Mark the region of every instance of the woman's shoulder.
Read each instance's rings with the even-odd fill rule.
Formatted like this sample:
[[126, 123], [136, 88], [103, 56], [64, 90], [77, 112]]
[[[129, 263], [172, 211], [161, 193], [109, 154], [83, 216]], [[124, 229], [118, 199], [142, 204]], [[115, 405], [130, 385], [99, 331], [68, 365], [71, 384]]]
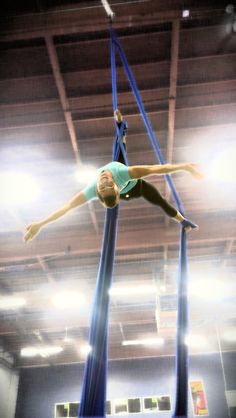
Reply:
[[107, 164], [108, 165], [103, 166], [103, 170], [110, 170], [121, 171], [125, 170], [125, 171], [127, 170], [127, 166], [119, 162], [114, 161]]

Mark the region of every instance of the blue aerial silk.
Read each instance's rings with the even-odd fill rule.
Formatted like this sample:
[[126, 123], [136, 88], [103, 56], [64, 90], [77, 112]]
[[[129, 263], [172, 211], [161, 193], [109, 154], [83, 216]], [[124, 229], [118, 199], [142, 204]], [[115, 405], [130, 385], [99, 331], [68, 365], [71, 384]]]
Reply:
[[[88, 356], [85, 365], [81, 399], [79, 417], [104, 417], [106, 412], [107, 353], [108, 333], [109, 301], [109, 289], [112, 283], [112, 277], [115, 249], [119, 207], [118, 206], [113, 209], [106, 209], [105, 223], [100, 263], [99, 267], [89, 335], [89, 344], [92, 348], [91, 352]], [[177, 329], [176, 360], [176, 396], [175, 409], [173, 418], [187, 418], [188, 400], [188, 350], [185, 342], [185, 338], [188, 328], [187, 274], [186, 233], [183, 227], [181, 228], [180, 235], [180, 250], [178, 284], [178, 306]], [[116, 61], [116, 50], [118, 51], [121, 60], [146, 128], [158, 161], [162, 164], [166, 163], [164, 159], [145, 110], [133, 76], [125, 55], [120, 43], [112, 26], [110, 29], [110, 41], [112, 88], [113, 110], [118, 109], [117, 92]], [[122, 141], [124, 125], [123, 122], [119, 128], [116, 124], [117, 135], [114, 141], [112, 160], [117, 161], [121, 151], [124, 157], [125, 162], [128, 166], [127, 156]], [[173, 183], [171, 177], [167, 175], [166, 179], [174, 200], [180, 212], [184, 215], [184, 211], [182, 203], [176, 191]]]

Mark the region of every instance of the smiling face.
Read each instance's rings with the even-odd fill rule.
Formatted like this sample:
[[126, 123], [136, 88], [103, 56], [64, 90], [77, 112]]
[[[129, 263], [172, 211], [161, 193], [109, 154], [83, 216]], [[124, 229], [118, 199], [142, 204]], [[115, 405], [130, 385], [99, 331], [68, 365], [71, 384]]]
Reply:
[[108, 208], [112, 208], [116, 206], [119, 202], [119, 198], [120, 194], [119, 189], [114, 180], [111, 173], [109, 171], [105, 171], [100, 174], [100, 175], [98, 179], [97, 186], [97, 193], [100, 200], [104, 206]]

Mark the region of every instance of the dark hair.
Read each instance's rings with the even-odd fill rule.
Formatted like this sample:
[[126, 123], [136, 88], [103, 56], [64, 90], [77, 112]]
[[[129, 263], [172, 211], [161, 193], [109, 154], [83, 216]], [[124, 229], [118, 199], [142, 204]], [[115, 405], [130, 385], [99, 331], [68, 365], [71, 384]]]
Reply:
[[110, 208], [114, 208], [116, 206], [117, 202], [117, 196], [116, 194], [112, 195], [109, 195], [103, 198], [99, 193], [97, 190], [97, 195], [100, 201], [106, 205], [106, 207]]

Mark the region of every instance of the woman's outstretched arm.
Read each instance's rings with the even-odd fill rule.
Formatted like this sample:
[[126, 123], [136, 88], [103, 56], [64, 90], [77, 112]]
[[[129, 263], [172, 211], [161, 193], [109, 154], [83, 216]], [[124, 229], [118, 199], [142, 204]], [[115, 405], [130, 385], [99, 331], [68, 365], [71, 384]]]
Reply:
[[26, 227], [26, 232], [23, 239], [27, 242], [33, 239], [40, 232], [41, 228], [50, 223], [55, 221], [59, 218], [63, 216], [69, 211], [72, 209], [80, 206], [87, 202], [87, 198], [85, 196], [83, 192], [80, 192], [77, 194], [70, 200], [64, 205], [50, 214], [50, 215], [43, 219], [39, 221], [34, 222], [30, 224]]
[[152, 175], [161, 175], [170, 174], [175, 172], [184, 171], [188, 172], [194, 177], [198, 179], [202, 179], [203, 178], [203, 174], [201, 172], [198, 168], [196, 164], [192, 163], [180, 163], [178, 164], [164, 164], [150, 165], [130, 166], [128, 169], [129, 174], [131, 178], [136, 179], [137, 179], [145, 177]]

